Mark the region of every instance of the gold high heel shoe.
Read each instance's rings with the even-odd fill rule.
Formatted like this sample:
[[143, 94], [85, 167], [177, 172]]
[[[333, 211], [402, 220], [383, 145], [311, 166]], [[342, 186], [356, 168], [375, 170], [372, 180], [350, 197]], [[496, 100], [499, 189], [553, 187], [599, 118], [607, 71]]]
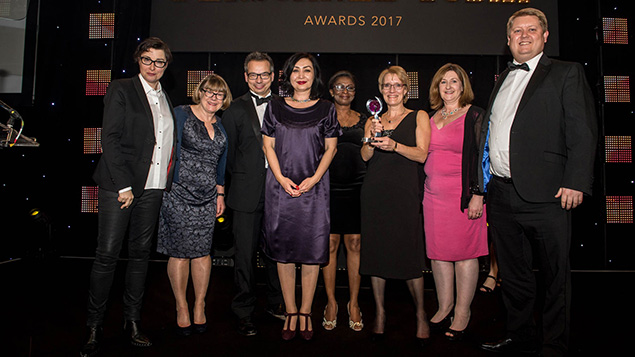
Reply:
[[337, 325], [337, 315], [339, 306], [337, 304], [336, 307], [336, 318], [333, 320], [327, 320], [326, 317], [326, 312], [328, 305], [327, 305], [324, 310], [324, 314], [322, 325], [325, 329], [329, 331], [334, 329]]
[[347, 305], [347, 310], [349, 317], [349, 327], [354, 331], [358, 332], [362, 331], [362, 330], [364, 326], [362, 317], [361, 308], [360, 311], [360, 321], [356, 322], [351, 319], [350, 308], [350, 301]]

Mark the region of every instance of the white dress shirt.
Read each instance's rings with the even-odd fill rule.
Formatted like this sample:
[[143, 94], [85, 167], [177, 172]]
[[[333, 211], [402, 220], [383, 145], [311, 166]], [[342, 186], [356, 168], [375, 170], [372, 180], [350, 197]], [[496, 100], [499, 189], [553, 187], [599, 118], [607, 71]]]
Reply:
[[[492, 174], [500, 177], [511, 178], [509, 149], [510, 145], [510, 134], [512, 125], [520, 102], [526, 88], [543, 53], [542, 52], [525, 63], [529, 66], [529, 71], [519, 69], [510, 71], [504, 80], [497, 94], [492, 107], [490, 118], [490, 137], [489, 142], [491, 166], [490, 171]], [[514, 64], [519, 64], [515, 60]]]
[[158, 88], [155, 90], [139, 75], [142, 84], [152, 112], [154, 124], [155, 138], [155, 146], [153, 152], [151, 165], [145, 185], [145, 189], [166, 189], [168, 169], [172, 152], [174, 127], [172, 113], [160, 83], [158, 83]]
[[[257, 105], [255, 96], [261, 98], [271, 97], [271, 91], [267, 96], [263, 97], [258, 95], [252, 91], [250, 90], [252, 102], [256, 110], [257, 114], [260, 124], [260, 128], [262, 128], [264, 117], [268, 104], [268, 102], [265, 102], [260, 105]], [[265, 155], [265, 168], [267, 168], [268, 164], [267, 160]]]

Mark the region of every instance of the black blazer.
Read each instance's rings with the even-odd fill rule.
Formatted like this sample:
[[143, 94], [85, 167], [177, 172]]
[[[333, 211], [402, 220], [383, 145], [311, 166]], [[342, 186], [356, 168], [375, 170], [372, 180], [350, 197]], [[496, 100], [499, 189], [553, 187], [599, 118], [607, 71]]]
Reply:
[[227, 190], [227, 205], [232, 209], [244, 212], [253, 212], [256, 208], [264, 188], [266, 171], [265, 166], [265, 158], [260, 123], [249, 91], [242, 96], [234, 100], [229, 108], [223, 113], [222, 122], [228, 137], [228, 152], [226, 172]]
[[[127, 187], [132, 187], [133, 194], [138, 197], [143, 192], [149, 171], [156, 139], [155, 138], [153, 116], [145, 93], [138, 75], [131, 78], [116, 80], [111, 83], [104, 98], [104, 109], [102, 135], [102, 155], [95, 172], [93, 178], [100, 188], [116, 192]], [[172, 152], [172, 157], [168, 171], [167, 189], [170, 189], [174, 156], [173, 145]], [[173, 107], [166, 92], [164, 92], [174, 119]], [[176, 143], [176, 127], [175, 125], [173, 143]]]
[[[510, 164], [512, 180], [519, 195], [528, 202], [552, 202], [560, 200], [554, 197], [560, 187], [570, 188], [590, 194], [593, 178], [593, 170], [598, 130], [593, 97], [585, 77], [583, 68], [580, 64], [553, 60], [543, 54], [521, 99], [510, 133]], [[510, 71], [506, 69], [501, 75], [493, 90], [484, 119], [489, 123], [493, 103], [502, 83]], [[489, 125], [483, 125], [481, 136], [481, 158], [483, 153], [483, 148]]]

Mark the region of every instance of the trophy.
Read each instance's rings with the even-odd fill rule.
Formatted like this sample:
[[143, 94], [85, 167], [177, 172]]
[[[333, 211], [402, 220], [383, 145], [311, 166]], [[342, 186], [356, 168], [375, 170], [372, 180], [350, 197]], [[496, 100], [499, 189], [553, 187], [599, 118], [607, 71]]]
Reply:
[[[376, 120], [380, 122], [380, 118], [379, 118], [378, 114], [382, 111], [383, 107], [381, 100], [377, 97], [369, 99], [366, 103], [366, 108], [374, 118], [370, 120]], [[367, 137], [363, 137], [362, 140], [363, 143], [376, 142], [371, 138]], [[382, 132], [374, 133], [374, 137], [378, 137], [382, 136]]]

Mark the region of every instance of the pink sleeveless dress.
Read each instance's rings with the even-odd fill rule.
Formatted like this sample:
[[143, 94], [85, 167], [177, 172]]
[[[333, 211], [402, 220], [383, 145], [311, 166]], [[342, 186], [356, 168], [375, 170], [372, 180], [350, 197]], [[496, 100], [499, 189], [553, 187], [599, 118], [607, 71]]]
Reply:
[[461, 169], [465, 114], [439, 130], [431, 117], [431, 136], [428, 157], [424, 168], [426, 176], [423, 205], [427, 257], [434, 260], [449, 261], [458, 261], [475, 258], [488, 254], [487, 239], [487, 231], [485, 209], [481, 218], [474, 220], [468, 220], [468, 210], [461, 211], [460, 207], [462, 183], [461, 178]]

